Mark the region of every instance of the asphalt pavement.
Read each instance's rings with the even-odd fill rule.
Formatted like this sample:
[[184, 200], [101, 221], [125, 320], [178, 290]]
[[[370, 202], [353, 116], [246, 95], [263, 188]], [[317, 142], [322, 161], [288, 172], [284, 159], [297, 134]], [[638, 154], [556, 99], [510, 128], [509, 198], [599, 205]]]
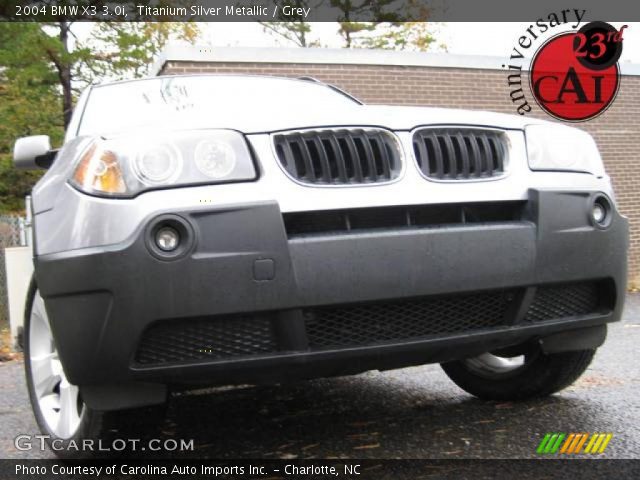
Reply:
[[[549, 398], [519, 403], [481, 401], [463, 392], [449, 380], [436, 364], [381, 373], [372, 372], [352, 377], [318, 380], [285, 385], [201, 390], [172, 396], [163, 421], [148, 425], [146, 435], [163, 439], [194, 439], [195, 451], [188, 453], [173, 453], [175, 457], [193, 457], [223, 459], [256, 459], [358, 458], [362, 459], [537, 458], [536, 447], [546, 432], [612, 432], [613, 437], [601, 458], [637, 459], [640, 445], [640, 369], [638, 352], [640, 344], [640, 294], [629, 294], [623, 321], [610, 326], [608, 339], [583, 377], [569, 388]], [[21, 360], [0, 364], [0, 458], [53, 458], [50, 451], [20, 452], [13, 447], [16, 435], [37, 433], [27, 397]]]

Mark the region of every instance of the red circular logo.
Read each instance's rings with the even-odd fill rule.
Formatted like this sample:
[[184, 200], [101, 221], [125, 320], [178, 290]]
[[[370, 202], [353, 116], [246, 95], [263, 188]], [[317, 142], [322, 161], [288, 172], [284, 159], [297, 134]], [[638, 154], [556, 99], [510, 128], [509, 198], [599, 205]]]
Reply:
[[621, 49], [621, 37], [619, 47], [616, 42], [615, 29], [611, 27], [615, 33], [608, 35], [592, 29], [575, 33], [564, 33], [552, 38], [542, 45], [533, 58], [530, 74], [530, 83], [534, 98], [541, 108], [552, 116], [562, 120], [576, 122], [589, 120], [604, 112], [615, 99], [620, 83], [619, 69], [616, 61]]

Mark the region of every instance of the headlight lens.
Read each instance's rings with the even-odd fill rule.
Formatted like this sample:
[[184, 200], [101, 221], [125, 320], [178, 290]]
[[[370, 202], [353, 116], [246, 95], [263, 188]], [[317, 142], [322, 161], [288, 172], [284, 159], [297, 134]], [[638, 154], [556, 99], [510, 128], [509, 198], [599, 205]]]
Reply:
[[178, 186], [245, 181], [256, 179], [256, 172], [248, 146], [243, 136], [238, 132], [227, 130], [203, 130], [153, 137], [135, 138], [129, 137], [110, 140], [97, 140], [85, 151], [75, 169], [71, 181], [77, 188], [92, 194], [115, 197], [132, 197], [146, 190]]
[[133, 164], [133, 169], [139, 181], [147, 185], [160, 185], [168, 183], [176, 179], [179, 175], [182, 169], [182, 159], [180, 153], [176, 147], [169, 143], [153, 145], [148, 148], [143, 148], [137, 154]]
[[214, 179], [223, 178], [233, 171], [236, 165], [236, 157], [234, 151], [229, 144], [215, 139], [206, 139], [199, 142], [195, 149], [195, 163], [199, 171], [206, 176]]
[[555, 124], [553, 125], [530, 125], [525, 128], [529, 167], [533, 170], [548, 170], [584, 172], [600, 176], [604, 176], [604, 167], [596, 144], [590, 134], [578, 129]]

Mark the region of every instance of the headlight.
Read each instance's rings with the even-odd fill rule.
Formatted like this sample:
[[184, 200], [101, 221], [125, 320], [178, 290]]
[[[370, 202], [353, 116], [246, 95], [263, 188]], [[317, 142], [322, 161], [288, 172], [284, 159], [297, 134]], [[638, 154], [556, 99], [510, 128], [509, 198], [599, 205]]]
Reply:
[[525, 128], [529, 167], [533, 170], [550, 170], [584, 172], [600, 176], [604, 176], [604, 167], [596, 144], [590, 134], [578, 129], [556, 124], [552, 125], [530, 125]]
[[195, 149], [195, 163], [200, 172], [208, 177], [215, 179], [223, 178], [233, 171], [236, 165], [236, 158], [234, 150], [227, 143], [214, 139], [206, 139], [199, 142]]
[[138, 180], [145, 185], [159, 185], [168, 184], [174, 182], [180, 174], [182, 170], [182, 159], [180, 151], [170, 143], [161, 143], [147, 147], [143, 147], [138, 151], [132, 164], [133, 170]]
[[131, 137], [108, 140], [99, 139], [94, 141], [83, 154], [74, 171], [70, 182], [86, 193], [115, 197], [132, 197], [144, 191], [153, 189], [191, 185], [248, 181], [256, 179], [256, 172], [248, 146], [243, 136], [238, 132], [227, 130], [202, 130], [155, 137]]

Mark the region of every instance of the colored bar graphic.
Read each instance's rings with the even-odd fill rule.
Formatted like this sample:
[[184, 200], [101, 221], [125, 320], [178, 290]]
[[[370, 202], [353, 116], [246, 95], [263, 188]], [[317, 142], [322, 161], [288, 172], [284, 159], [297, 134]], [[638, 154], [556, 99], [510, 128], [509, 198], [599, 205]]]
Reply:
[[562, 442], [566, 435], [563, 433], [560, 434], [559, 433], [557, 439], [550, 452], [550, 453], [554, 454], [558, 451], [560, 447]]
[[[613, 433], [577, 433], [546, 433], [536, 449], [537, 454], [580, 454], [581, 452], [587, 454], [600, 454], [604, 452], [613, 436]], [[586, 445], [583, 451], [584, 444]]]
[[544, 453], [545, 448], [551, 436], [550, 432], [549, 434], [548, 432], [544, 437], [542, 441], [540, 443], [536, 451], [539, 455], [540, 454]]
[[591, 453], [591, 449], [593, 446], [598, 436], [598, 434], [592, 434], [586, 448], [585, 449], [585, 453]]
[[598, 453], [603, 453], [605, 450], [613, 435], [611, 433], [607, 433], [605, 438], [602, 444]]
[[567, 451], [571, 445], [574, 440], [576, 436], [575, 434], [571, 433], [567, 438], [561, 449], [560, 453], [562, 454], [567, 453]]
[[593, 446], [591, 450], [592, 455], [593, 454], [597, 453], [600, 446], [606, 435], [604, 434], [598, 434], [597, 437], [596, 441]]
[[576, 454], [580, 453], [580, 452], [588, 437], [588, 434], [584, 433], [585, 434], [581, 434], [581, 438], [575, 448], [575, 451], [570, 452], [572, 453], [576, 453]]
[[556, 433], [554, 433], [549, 440], [545, 448], [544, 453], [547, 454], [551, 453], [551, 451], [553, 447], [558, 436], [558, 434]]

